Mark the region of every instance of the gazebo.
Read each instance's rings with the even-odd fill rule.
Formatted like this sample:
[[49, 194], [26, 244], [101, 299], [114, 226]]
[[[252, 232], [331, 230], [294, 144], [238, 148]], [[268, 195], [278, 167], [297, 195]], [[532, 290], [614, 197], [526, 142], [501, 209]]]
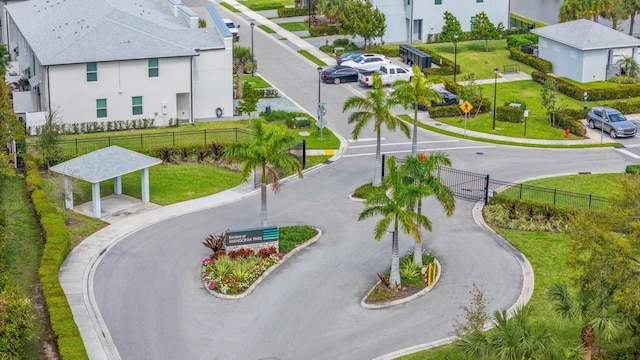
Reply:
[[51, 167], [51, 171], [64, 175], [65, 203], [66, 209], [73, 209], [72, 177], [92, 183], [92, 212], [94, 218], [101, 218], [100, 187], [100, 182], [110, 179], [114, 179], [114, 193], [118, 195], [122, 194], [122, 184], [121, 177], [126, 174], [141, 170], [141, 183], [142, 203], [149, 203], [149, 167], [160, 164], [161, 160], [142, 154], [116, 146], [110, 146], [78, 157]]

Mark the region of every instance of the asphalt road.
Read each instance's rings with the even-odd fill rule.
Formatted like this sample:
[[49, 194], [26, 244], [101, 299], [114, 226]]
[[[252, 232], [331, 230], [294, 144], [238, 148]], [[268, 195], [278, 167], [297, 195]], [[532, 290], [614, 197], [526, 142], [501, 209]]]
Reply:
[[[351, 145], [344, 156], [337, 161], [284, 184], [280, 195], [269, 194], [269, 223], [275, 225], [310, 224], [323, 230], [323, 237], [280, 266], [249, 296], [240, 300], [222, 300], [207, 294], [199, 280], [200, 262], [210, 252], [200, 243], [209, 233], [219, 233], [227, 229], [259, 226], [259, 195], [225, 206], [178, 217], [138, 231], [116, 245], [105, 254], [95, 272], [94, 291], [101, 313], [123, 359], [368, 359], [403, 348], [447, 337], [461, 306], [469, 301], [468, 291], [474, 282], [485, 293], [491, 310], [510, 307], [520, 294], [523, 278], [519, 264], [491, 233], [480, 230], [471, 217], [472, 203], [458, 200], [455, 215], [446, 219], [438, 205], [429, 201], [423, 208], [434, 224], [433, 233], [426, 233], [425, 244], [437, 256], [443, 267], [441, 281], [425, 296], [406, 304], [379, 310], [365, 310], [358, 305], [361, 299], [390, 264], [390, 237], [375, 243], [372, 233], [375, 220], [356, 221], [363, 204], [347, 199], [354, 188], [372, 179], [374, 143], [366, 140]], [[537, 149], [488, 145], [420, 131], [420, 149], [447, 151], [455, 168], [489, 174], [496, 179], [514, 181], [540, 176], [581, 172], [619, 172], [634, 159], [613, 149], [581, 149], [577, 150]], [[317, 99], [317, 73], [314, 66], [260, 31], [254, 31], [254, 44], [261, 75], [314, 115]], [[348, 140], [352, 131], [340, 109], [344, 99], [355, 94], [347, 87], [321, 84], [323, 100], [328, 102], [329, 126]], [[401, 154], [410, 151], [410, 141], [400, 134], [384, 131], [384, 152]], [[401, 253], [408, 251], [412, 245], [411, 239], [403, 233], [400, 237]], [[242, 42], [250, 40], [249, 25], [240, 19]], [[362, 137], [373, 137], [373, 129], [367, 129]]]

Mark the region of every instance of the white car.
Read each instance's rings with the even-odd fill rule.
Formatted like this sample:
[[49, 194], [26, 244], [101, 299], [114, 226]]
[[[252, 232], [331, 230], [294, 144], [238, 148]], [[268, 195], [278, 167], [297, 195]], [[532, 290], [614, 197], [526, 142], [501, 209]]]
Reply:
[[223, 21], [229, 30], [232, 36], [234, 41], [239, 41], [239, 29], [238, 31], [239, 26], [236, 27], [232, 20], [225, 18], [224, 17]]
[[340, 65], [354, 68], [360, 70], [373, 71], [379, 69], [381, 66], [392, 63], [390, 59], [383, 55], [377, 54], [363, 54], [351, 60], [345, 61]]

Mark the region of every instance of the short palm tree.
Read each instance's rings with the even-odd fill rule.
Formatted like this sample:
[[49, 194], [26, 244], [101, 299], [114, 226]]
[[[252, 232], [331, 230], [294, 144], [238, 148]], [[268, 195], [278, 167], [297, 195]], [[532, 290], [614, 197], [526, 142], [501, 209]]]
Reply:
[[[422, 216], [422, 197], [435, 196], [442, 206], [447, 216], [451, 216], [455, 209], [455, 196], [452, 190], [441, 181], [436, 175], [437, 170], [441, 167], [451, 167], [451, 161], [445, 153], [441, 152], [433, 152], [429, 156], [421, 153], [416, 156], [408, 156], [405, 160], [402, 170], [408, 185], [415, 187], [415, 193], [417, 194], [416, 205], [418, 214]], [[422, 243], [420, 238], [416, 238], [414, 253], [414, 263], [422, 268]], [[427, 218], [425, 228], [429, 231], [433, 230], [431, 221]]]
[[414, 119], [412, 141], [412, 155], [417, 156], [417, 130], [419, 105], [422, 104], [428, 105], [433, 98], [433, 100], [442, 101], [441, 97], [438, 92], [432, 89], [431, 87], [433, 83], [430, 81], [417, 65], [412, 67], [413, 75], [409, 81], [396, 81], [393, 85], [398, 100], [406, 109], [408, 105], [413, 105], [414, 109]]
[[627, 76], [633, 77], [637, 77], [638, 74], [640, 70], [638, 64], [633, 57], [629, 57], [625, 56], [617, 61], [616, 64], [623, 67]]
[[248, 62], [252, 59], [252, 54], [250, 48], [237, 45], [233, 45], [232, 54], [233, 64], [233, 68], [235, 72], [236, 76], [236, 95], [237, 99], [242, 99], [243, 95], [242, 89], [243, 75]]
[[607, 340], [611, 340], [629, 325], [624, 316], [615, 303], [613, 296], [614, 291], [613, 287], [600, 287], [600, 292], [583, 285], [576, 293], [572, 295], [565, 284], [553, 284], [548, 291], [548, 295], [553, 303], [555, 313], [562, 318], [572, 320], [579, 320], [583, 322], [583, 326], [580, 335], [586, 360], [590, 360], [592, 356], [593, 347], [597, 333]]
[[301, 179], [303, 177], [301, 165], [297, 159], [286, 152], [290, 148], [297, 142], [283, 127], [266, 125], [262, 119], [251, 119], [252, 138], [249, 142], [233, 143], [227, 146], [225, 150], [225, 156], [228, 162], [242, 162], [240, 173], [242, 182], [247, 182], [255, 169], [261, 169], [261, 226], [267, 226], [267, 185], [271, 184], [274, 193], [278, 193], [280, 189], [278, 169], [287, 173], [296, 172]]
[[373, 120], [374, 130], [376, 137], [376, 150], [374, 171], [374, 175], [372, 184], [376, 187], [380, 186], [382, 177], [381, 170], [381, 130], [383, 123], [391, 131], [395, 131], [397, 127], [409, 138], [410, 132], [408, 125], [391, 113], [391, 109], [398, 104], [397, 95], [393, 92], [388, 95], [378, 73], [374, 73], [373, 78], [373, 85], [371, 90], [364, 97], [356, 96], [348, 98], [343, 105], [343, 112], [354, 109], [357, 110], [348, 116], [348, 124], [355, 124], [352, 133], [353, 138], [357, 140], [365, 126], [367, 126]]
[[365, 201], [365, 209], [359, 214], [359, 221], [381, 214], [382, 218], [376, 223], [374, 230], [374, 237], [377, 242], [386, 234], [390, 226], [393, 222], [392, 243], [392, 258], [389, 282], [392, 286], [401, 287], [399, 267], [398, 232], [401, 227], [404, 233], [412, 235], [416, 240], [420, 242], [420, 226], [426, 226], [428, 221], [426, 217], [415, 212], [413, 204], [417, 195], [414, 187], [406, 186], [399, 166], [394, 158], [390, 157], [387, 161], [388, 174], [384, 178], [383, 185], [371, 194]]

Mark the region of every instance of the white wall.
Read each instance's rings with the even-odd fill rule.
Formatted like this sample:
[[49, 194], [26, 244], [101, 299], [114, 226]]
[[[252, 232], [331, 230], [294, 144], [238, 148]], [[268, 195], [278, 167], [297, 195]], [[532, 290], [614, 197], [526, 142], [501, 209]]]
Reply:
[[233, 116], [233, 92], [232, 49], [230, 44], [225, 50], [213, 50], [199, 51], [199, 56], [193, 57], [193, 116], [195, 120], [202, 119], [210, 119], [216, 117], [216, 109], [220, 108], [224, 111], [222, 116], [227, 117]]
[[[61, 65], [49, 67], [50, 105], [53, 109], [58, 111], [62, 122], [67, 123], [125, 120], [148, 118], [156, 119], [156, 125], [167, 125], [170, 118], [176, 118], [176, 93], [190, 93], [190, 57], [159, 58], [159, 77], [148, 77], [148, 59], [97, 63], [98, 82], [86, 82], [86, 64]], [[143, 114], [134, 116], [132, 112], [132, 100], [134, 96], [143, 96]], [[97, 118], [96, 106], [96, 99], [107, 99], [107, 118]], [[167, 116], [162, 115], [162, 102], [167, 103]]]
[[600, 50], [592, 50], [584, 52], [584, 56], [582, 72], [581, 76], [582, 82], [601, 81], [606, 80], [607, 56], [608, 49], [602, 49]]
[[553, 65], [553, 73], [561, 77], [565, 77], [580, 82], [586, 82], [606, 80], [607, 50], [596, 50], [582, 51], [558, 42], [541, 37], [538, 45], [539, 57], [552, 63]]

